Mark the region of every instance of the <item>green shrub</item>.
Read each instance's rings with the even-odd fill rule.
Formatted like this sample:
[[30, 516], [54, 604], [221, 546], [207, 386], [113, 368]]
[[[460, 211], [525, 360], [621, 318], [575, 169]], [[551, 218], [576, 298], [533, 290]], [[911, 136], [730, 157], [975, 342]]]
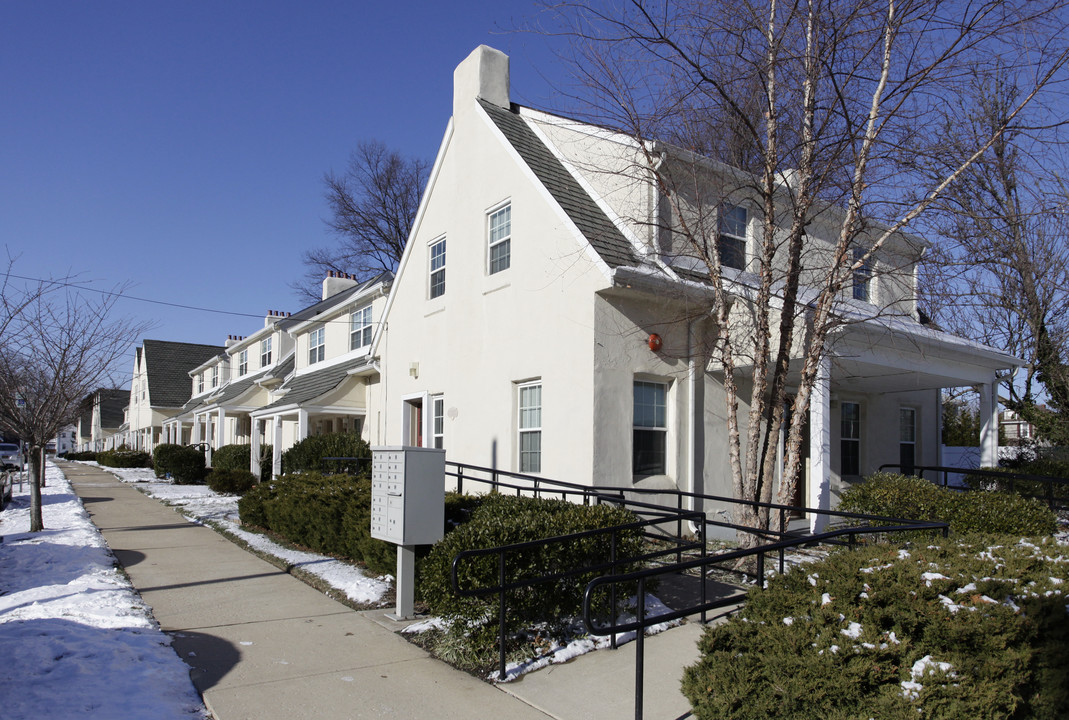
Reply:
[[163, 443], [156, 446], [153, 451], [153, 465], [155, 474], [157, 478], [163, 478], [169, 473], [173, 473], [171, 462], [171, 458], [178, 452], [182, 450], [184, 446], [176, 444]]
[[212, 453], [212, 468], [216, 470], [250, 470], [251, 444], [229, 444], [219, 448]]
[[137, 468], [152, 467], [152, 460], [148, 453], [130, 450], [112, 450], [98, 453], [97, 453], [96, 460], [100, 465], [118, 468]]
[[169, 469], [176, 484], [199, 484], [203, 482], [207, 472], [204, 453], [199, 449], [195, 447], [182, 446], [177, 450], [170, 454], [168, 458]]
[[[1049, 484], [1041, 481], [1002, 479], [971, 474], [965, 476], [964, 483], [974, 489], [996, 490], [1006, 492], [1012, 492], [1027, 497], [1033, 497], [1045, 502], [1050, 498], [1058, 500], [1063, 504], [1069, 499], [1069, 482]], [[1010, 472], [1069, 479], [1069, 462], [1050, 459], [1038, 459], [1030, 462], [1018, 464], [1010, 468], [981, 468], [990, 471], [1006, 473]]]
[[[323, 472], [322, 457], [346, 457], [371, 458], [371, 453], [369, 445], [355, 433], [330, 433], [330, 434], [311, 436], [297, 443], [283, 453], [281, 458], [282, 474], [301, 472]], [[369, 474], [370, 462], [364, 464], [364, 474]]]
[[936, 520], [949, 523], [952, 532], [960, 534], [971, 532], [1000, 533], [1034, 536], [1054, 534], [1057, 527], [1056, 515], [1041, 502], [1007, 493], [988, 491], [971, 491], [961, 492], [939, 487], [921, 478], [878, 472], [848, 489], [841, 495], [839, 510], [917, 520]]
[[206, 475], [206, 484], [215, 492], [227, 494], [242, 495], [256, 485], [257, 479], [249, 470], [233, 469], [234, 470], [213, 469]]
[[[905, 549], [883, 545], [836, 553], [824, 561], [804, 565], [771, 580], [766, 590], [753, 589], [741, 613], [724, 624], [706, 629], [699, 645], [700, 661], [685, 670], [681, 686], [697, 718], [843, 720], [847, 718], [1036, 718], [1043, 720], [1069, 717], [1069, 625], [1066, 621], [1067, 544], [1048, 537], [1034, 542], [1004, 536], [993, 540], [974, 535]], [[915, 678], [912, 669], [926, 667], [925, 659], [950, 666]]]
[[[422, 597], [434, 614], [443, 616], [466, 629], [474, 644], [493, 643], [497, 636], [497, 596], [463, 597], [454, 594], [451, 583], [451, 568], [454, 557], [462, 551], [506, 545], [635, 522], [635, 516], [629, 511], [612, 506], [584, 506], [561, 501], [511, 496], [491, 495], [486, 497], [471, 514], [470, 521], [460, 526], [435, 545], [424, 565], [419, 582]], [[581, 613], [582, 597], [586, 584], [600, 573], [589, 573], [561, 578], [550, 583], [508, 591], [506, 629], [511, 633], [538, 623], [565, 622]], [[510, 554], [506, 570], [508, 582], [539, 576], [561, 569], [586, 567], [609, 562], [611, 535], [606, 534], [567, 543], [556, 543]], [[457, 576], [463, 587], [475, 589], [498, 585], [499, 570], [497, 558], [483, 557], [461, 563]], [[628, 530], [621, 533], [617, 540], [621, 572], [636, 567], [625, 560], [638, 555], [642, 542], [639, 531]]]
[[80, 452], [72, 452], [65, 455], [65, 460], [76, 461], [97, 461], [97, 453], [93, 451], [82, 451]]

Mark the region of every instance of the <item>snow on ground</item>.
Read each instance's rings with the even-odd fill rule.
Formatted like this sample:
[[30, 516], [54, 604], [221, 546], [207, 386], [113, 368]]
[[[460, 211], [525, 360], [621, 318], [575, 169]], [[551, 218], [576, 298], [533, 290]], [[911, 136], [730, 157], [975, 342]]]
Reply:
[[0, 515], [0, 687], [0, 705], [4, 719], [39, 718], [83, 718], [107, 720], [154, 720], [206, 718], [207, 713], [189, 678], [189, 670], [170, 646], [170, 639], [158, 627], [149, 610], [116, 567], [113, 556], [59, 469], [49, 464], [42, 499], [47, 530], [30, 534], [28, 485], [15, 491], [13, 501]]
[[164, 480], [157, 479], [151, 469], [109, 468], [102, 469], [117, 475], [122, 482], [135, 483], [138, 489], [150, 496], [175, 507], [195, 521], [217, 528], [238, 538], [258, 552], [277, 558], [292, 568], [297, 568], [317, 577], [342, 593], [353, 602], [370, 605], [380, 604], [391, 587], [392, 578], [388, 576], [377, 578], [367, 576], [357, 567], [322, 555], [286, 548], [257, 533], [249, 532], [241, 528], [238, 510], [238, 497], [216, 493], [205, 485], [176, 485]]

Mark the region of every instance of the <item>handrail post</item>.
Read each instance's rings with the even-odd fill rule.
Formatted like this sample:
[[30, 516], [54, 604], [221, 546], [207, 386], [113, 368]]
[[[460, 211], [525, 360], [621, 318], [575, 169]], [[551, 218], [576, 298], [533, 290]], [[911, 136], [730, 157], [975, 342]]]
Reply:
[[464, 472], [464, 467], [461, 465], [457, 465], [457, 494], [463, 494]]
[[757, 553], [757, 568], [758, 584], [761, 589], [764, 589], [764, 552], [762, 551]]
[[705, 607], [707, 603], [706, 574], [707, 570], [707, 566], [704, 561], [707, 558], [706, 525], [704, 521], [699, 525], [699, 536], [701, 545], [700, 550], [700, 556], [703, 562], [700, 566], [699, 572], [700, 588], [700, 596], [702, 605], [701, 620], [703, 625], [707, 623], [707, 611]]
[[640, 627], [636, 631], [636, 678], [635, 701], [635, 720], [642, 720], [643, 714], [644, 661], [645, 611], [645, 578], [640, 578], [638, 583], [637, 612]]
[[[615, 581], [610, 584], [610, 605], [611, 615], [613, 619], [613, 631], [611, 637], [610, 645], [613, 650], [617, 649], [617, 634], [615, 630], [617, 618], [617, 584]], [[617, 575], [617, 534], [614, 526], [611, 533], [610, 559], [611, 565], [611, 576]]]
[[499, 679], [504, 681], [506, 677], [506, 612], [505, 589], [505, 553], [499, 550], [499, 668]]

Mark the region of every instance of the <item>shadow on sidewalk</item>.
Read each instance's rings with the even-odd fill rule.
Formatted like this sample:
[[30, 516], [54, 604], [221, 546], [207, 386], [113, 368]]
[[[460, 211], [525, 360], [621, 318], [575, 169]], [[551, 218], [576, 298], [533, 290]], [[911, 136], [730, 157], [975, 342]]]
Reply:
[[180, 631], [168, 633], [172, 638], [172, 645], [178, 655], [190, 668], [190, 677], [197, 690], [202, 694], [213, 687], [235, 667], [241, 658], [241, 651], [231, 643], [216, 636], [192, 631]]

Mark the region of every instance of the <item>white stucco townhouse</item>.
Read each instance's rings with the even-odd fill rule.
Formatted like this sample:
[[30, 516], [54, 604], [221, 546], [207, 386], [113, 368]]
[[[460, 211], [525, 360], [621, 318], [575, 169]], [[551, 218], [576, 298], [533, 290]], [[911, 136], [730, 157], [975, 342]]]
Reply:
[[[703, 349], [716, 340], [706, 282], [674, 238], [654, 230], [670, 212], [642, 166], [633, 138], [510, 102], [508, 56], [482, 45], [455, 70], [453, 109], [372, 350], [381, 360], [381, 386], [372, 399], [368, 438], [373, 444], [443, 446], [450, 460], [588, 484], [731, 494], [722, 374]], [[979, 385], [986, 405], [985, 453], [993, 458], [997, 444], [994, 384], [996, 371], [1016, 364], [1013, 357], [921, 324], [915, 302], [915, 266], [925, 241], [903, 235], [894, 237], [859, 278], [842, 308], [854, 320], [838, 332], [822, 367], [810, 410], [808, 473], [798, 501], [812, 507], [830, 507], [842, 483], [904, 458], [920, 464], [937, 464], [939, 450], [939, 387]], [[756, 207], [741, 192], [720, 205], [720, 234], [735, 244], [729, 287], [746, 301]], [[665, 145], [663, 161], [716, 176], [732, 172]], [[818, 221], [809, 230], [814, 256], [830, 246]]]

